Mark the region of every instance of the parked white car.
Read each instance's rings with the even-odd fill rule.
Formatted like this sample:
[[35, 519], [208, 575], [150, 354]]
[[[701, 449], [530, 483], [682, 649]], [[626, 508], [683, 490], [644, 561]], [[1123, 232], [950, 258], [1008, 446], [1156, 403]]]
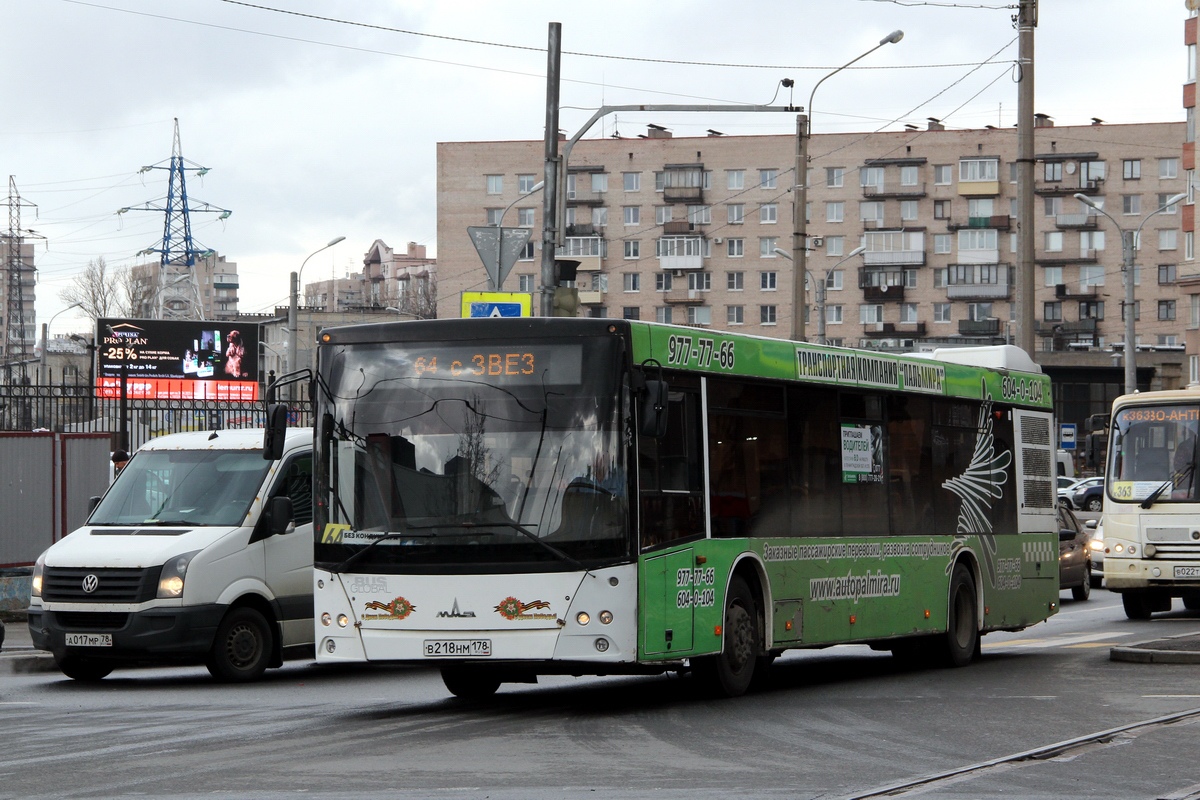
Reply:
[[1104, 476], [1094, 476], [1073, 481], [1065, 487], [1061, 484], [1061, 476], [1057, 492], [1059, 503], [1072, 510], [1081, 510], [1075, 508], [1072, 499], [1076, 493], [1086, 489], [1091, 486], [1102, 485], [1104, 481]]

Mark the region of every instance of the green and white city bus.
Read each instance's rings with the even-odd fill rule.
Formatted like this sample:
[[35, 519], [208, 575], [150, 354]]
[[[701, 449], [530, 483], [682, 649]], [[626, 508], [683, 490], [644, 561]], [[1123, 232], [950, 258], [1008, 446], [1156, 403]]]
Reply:
[[321, 332], [315, 381], [315, 605], [318, 660], [323, 663], [376, 662], [436, 664], [455, 696], [487, 696], [505, 682], [532, 682], [541, 674], [617, 674], [689, 671], [711, 692], [738, 696], [785, 650], [852, 643], [962, 666], [978, 655], [980, 634], [1023, 629], [1056, 613], [1059, 590], [1050, 381], [1023, 351], [1008, 346], [893, 355], [627, 320], [525, 318], [436, 320], [339, 327]]

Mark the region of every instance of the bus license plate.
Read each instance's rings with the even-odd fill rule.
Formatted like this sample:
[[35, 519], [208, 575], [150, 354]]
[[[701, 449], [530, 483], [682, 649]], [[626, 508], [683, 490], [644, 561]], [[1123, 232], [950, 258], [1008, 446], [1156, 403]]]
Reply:
[[1176, 566], [1174, 569], [1174, 578], [1200, 578], [1200, 566]]
[[67, 633], [65, 636], [65, 646], [96, 647], [112, 647], [112, 634]]
[[490, 657], [492, 653], [491, 641], [487, 639], [471, 639], [467, 640], [423, 640], [423, 652], [425, 657], [435, 658], [450, 657]]

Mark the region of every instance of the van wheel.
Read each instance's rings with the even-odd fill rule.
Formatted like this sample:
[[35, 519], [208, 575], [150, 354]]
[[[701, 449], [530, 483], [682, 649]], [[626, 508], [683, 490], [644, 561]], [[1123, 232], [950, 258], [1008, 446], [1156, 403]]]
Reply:
[[480, 700], [490, 697], [496, 693], [501, 683], [499, 679], [486, 670], [466, 667], [446, 667], [441, 670], [441, 675], [446, 688], [456, 697], [469, 700]]
[[274, 649], [270, 625], [260, 612], [248, 607], [242, 607], [229, 612], [218, 627], [214, 642], [206, 660], [206, 665], [211, 675], [219, 681], [237, 683], [257, 680], [264, 673]]
[[967, 568], [960, 563], [954, 567], [950, 582], [947, 630], [944, 636], [944, 659], [947, 666], [960, 667], [968, 665], [975, 657], [979, 651], [980, 639], [977, 624], [977, 598], [975, 585]]
[[722, 652], [716, 655], [693, 659], [693, 672], [705, 690], [719, 696], [734, 697], [742, 695], [749, 689], [754, 677], [761, 653], [757, 606], [754, 596], [743, 578], [734, 575], [728, 585], [724, 621], [724, 638]]
[[93, 682], [101, 680], [113, 671], [114, 665], [108, 662], [75, 655], [64, 655], [63, 657], [56, 659], [56, 664], [62, 673], [72, 679], [85, 682]]

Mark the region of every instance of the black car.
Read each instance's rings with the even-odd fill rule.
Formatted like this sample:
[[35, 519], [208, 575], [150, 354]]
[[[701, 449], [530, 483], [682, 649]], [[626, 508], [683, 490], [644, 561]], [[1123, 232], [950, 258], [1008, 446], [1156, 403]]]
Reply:
[[1088, 486], [1077, 492], [1071, 497], [1071, 503], [1075, 509], [1093, 512], [1099, 512], [1103, 509], [1104, 487], [1104, 482], [1097, 485]]
[[1060, 589], [1071, 589], [1074, 600], [1083, 601], [1089, 598], [1092, 585], [1091, 578], [1091, 563], [1089, 546], [1092, 536], [1091, 532], [1081, 524], [1073, 512], [1060, 505], [1057, 510], [1059, 533], [1059, 571]]

